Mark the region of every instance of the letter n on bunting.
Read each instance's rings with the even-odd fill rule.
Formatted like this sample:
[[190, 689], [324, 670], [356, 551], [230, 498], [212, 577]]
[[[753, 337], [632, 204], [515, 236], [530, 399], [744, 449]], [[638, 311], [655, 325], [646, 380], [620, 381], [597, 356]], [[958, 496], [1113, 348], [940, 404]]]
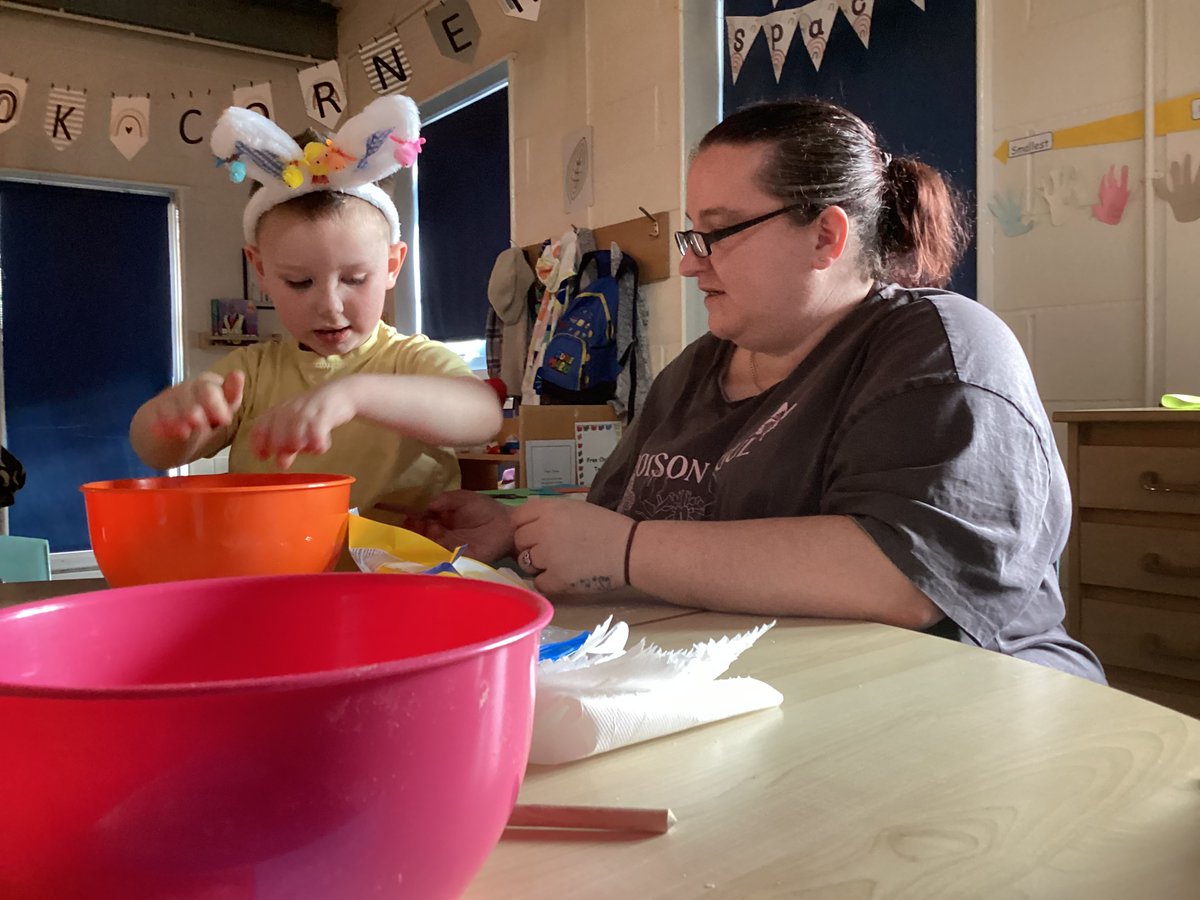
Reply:
[[378, 38], [361, 47], [360, 54], [370, 85], [375, 92], [382, 95], [406, 92], [411, 74], [411, 68], [401, 44], [398, 32], [394, 31]]

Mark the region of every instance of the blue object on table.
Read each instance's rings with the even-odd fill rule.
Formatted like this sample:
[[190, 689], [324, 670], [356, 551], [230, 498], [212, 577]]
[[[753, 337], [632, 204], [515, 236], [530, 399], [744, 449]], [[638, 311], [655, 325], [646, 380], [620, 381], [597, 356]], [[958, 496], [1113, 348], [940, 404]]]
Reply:
[[543, 629], [539, 651], [539, 662], [557, 659], [567, 655], [582, 646], [590, 635], [590, 631], [583, 631], [573, 635], [565, 629], [556, 628], [551, 626]]
[[46, 581], [50, 579], [49, 545], [46, 539], [4, 535], [0, 535], [0, 582], [27, 582]]

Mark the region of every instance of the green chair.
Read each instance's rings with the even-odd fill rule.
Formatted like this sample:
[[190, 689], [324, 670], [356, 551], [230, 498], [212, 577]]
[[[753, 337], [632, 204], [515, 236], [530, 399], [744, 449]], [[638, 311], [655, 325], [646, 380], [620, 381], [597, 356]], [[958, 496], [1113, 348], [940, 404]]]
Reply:
[[0, 582], [23, 582], [46, 581], [50, 579], [49, 543], [46, 539], [0, 535]]

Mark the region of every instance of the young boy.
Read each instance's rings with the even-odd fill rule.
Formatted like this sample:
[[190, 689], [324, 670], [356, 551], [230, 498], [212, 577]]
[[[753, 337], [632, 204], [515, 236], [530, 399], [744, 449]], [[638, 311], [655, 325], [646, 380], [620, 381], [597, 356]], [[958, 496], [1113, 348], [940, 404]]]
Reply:
[[438, 493], [459, 486], [459, 471], [451, 446], [484, 442], [497, 433], [502, 419], [493, 389], [472, 376], [463, 361], [447, 347], [422, 336], [403, 336], [381, 321], [386, 291], [393, 287], [406, 255], [393, 202], [374, 182], [415, 159], [421, 144], [416, 106], [406, 96], [378, 98], [328, 141], [301, 148], [270, 120], [242, 108], [228, 108], [213, 133], [212, 147], [237, 181], [248, 172], [263, 185], [250, 198], [243, 219], [246, 253], [291, 340], [237, 348], [200, 376], [171, 387], [142, 405], [133, 418], [129, 438], [143, 462], [160, 470], [182, 465], [230, 446], [231, 472], [268, 472], [283, 468], [354, 475], [350, 504], [365, 509], [386, 495], [391, 503], [421, 509]]

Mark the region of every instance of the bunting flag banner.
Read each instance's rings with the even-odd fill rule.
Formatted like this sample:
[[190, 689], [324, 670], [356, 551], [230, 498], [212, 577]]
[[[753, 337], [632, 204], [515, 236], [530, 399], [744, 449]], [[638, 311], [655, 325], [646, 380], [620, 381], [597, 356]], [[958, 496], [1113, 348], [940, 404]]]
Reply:
[[111, 141], [127, 160], [131, 160], [147, 144], [149, 129], [150, 99], [147, 95], [138, 97], [132, 96], [113, 96], [111, 107], [109, 133]]
[[504, 13], [509, 16], [536, 21], [540, 12], [540, 0], [497, 0]]
[[211, 91], [195, 96], [191, 90], [183, 94], [170, 93], [171, 101], [169, 116], [174, 131], [183, 147], [189, 154], [204, 155], [211, 158], [211, 153], [208, 147], [208, 138], [217, 118]]
[[233, 91], [233, 105], [251, 110], [271, 120], [275, 119], [271, 86], [269, 82], [241, 87], [235, 87]]
[[[801, 34], [805, 47], [817, 70], [820, 68], [828, 42], [829, 33], [834, 23], [838, 10], [837, 0], [816, 0], [794, 11], [796, 17], [796, 28]], [[779, 79], [779, 68], [776, 72], [777, 82]]]
[[875, 0], [838, 0], [841, 11], [860, 39], [865, 49], [869, 47], [870, 28]]
[[386, 95], [406, 92], [411, 74], [411, 67], [404, 52], [398, 32], [394, 30], [360, 48], [360, 55], [370, 85], [377, 94]]
[[772, 65], [777, 83], [780, 81], [782, 70], [796, 30], [797, 18], [797, 10], [780, 10], [762, 17], [762, 29], [767, 39]]
[[439, 5], [428, 10], [425, 15], [427, 24], [440, 51], [446, 57], [471, 63], [481, 35], [479, 25], [473, 14], [468, 0], [443, 0]]
[[26, 79], [0, 74], [0, 133], [3, 133], [18, 123], [24, 103], [28, 83]]
[[925, 4], [925, 0], [913, 0], [914, 4], [923, 11], [926, 9]]
[[343, 114], [346, 104], [346, 96], [337, 60], [331, 60], [324, 63], [299, 71], [297, 76], [299, 80], [302, 96], [307, 114], [328, 130], [332, 130]]
[[56, 149], [63, 150], [75, 141], [82, 133], [86, 103], [86, 91], [73, 91], [68, 88], [59, 88], [52, 85], [49, 94], [44, 125], [45, 130]]
[[760, 30], [762, 22], [758, 16], [726, 16], [726, 23], [729, 48], [730, 70], [733, 83], [736, 84], [737, 79], [746, 55], [755, 41]]

